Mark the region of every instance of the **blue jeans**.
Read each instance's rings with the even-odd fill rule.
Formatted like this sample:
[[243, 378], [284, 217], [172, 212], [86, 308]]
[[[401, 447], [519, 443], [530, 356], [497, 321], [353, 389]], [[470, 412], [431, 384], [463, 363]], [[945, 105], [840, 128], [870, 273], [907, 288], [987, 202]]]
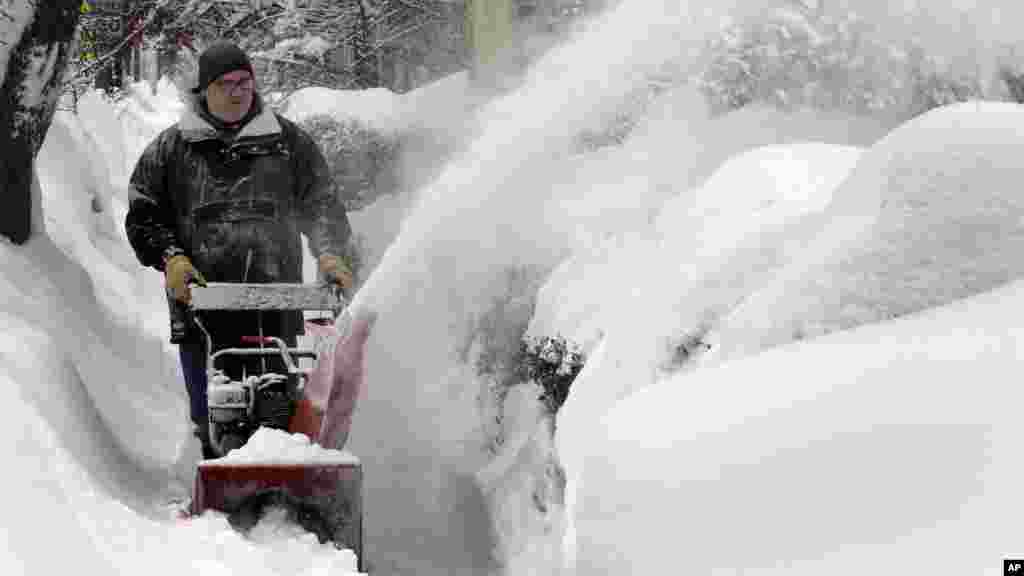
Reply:
[[207, 422], [207, 380], [205, 343], [198, 341], [187, 341], [179, 344], [179, 357], [190, 402], [190, 417], [193, 423], [199, 425], [201, 429], [205, 429]]

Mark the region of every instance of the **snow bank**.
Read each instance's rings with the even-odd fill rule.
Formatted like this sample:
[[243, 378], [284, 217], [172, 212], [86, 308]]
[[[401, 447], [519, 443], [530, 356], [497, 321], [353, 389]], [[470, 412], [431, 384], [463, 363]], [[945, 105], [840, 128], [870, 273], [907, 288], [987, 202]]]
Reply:
[[592, 444], [600, 417], [620, 399], [652, 383], [699, 349], [702, 332], [781, 268], [817, 228], [814, 220], [828, 207], [834, 191], [853, 169], [861, 154], [859, 149], [821, 144], [800, 144], [753, 149], [727, 161], [700, 187], [678, 195], [664, 205], [649, 228], [610, 238], [594, 249], [577, 254], [558, 267], [538, 293], [537, 306], [527, 334], [531, 336], [563, 336], [583, 346], [589, 357], [585, 368], [574, 381], [570, 395], [558, 415], [556, 441], [558, 457], [568, 478], [567, 505], [571, 510], [583, 452]]
[[385, 88], [345, 91], [319, 87], [309, 87], [294, 92], [281, 106], [281, 113], [293, 121], [299, 122], [314, 115], [325, 114], [340, 120], [354, 120], [385, 133], [393, 133], [401, 128], [399, 96]]
[[595, 425], [583, 463], [575, 515], [579, 574], [716, 573], [800, 574], [929, 573], [944, 574], [999, 573], [1002, 559], [1024, 552], [1016, 511], [1024, 505], [1024, 468], [1018, 455], [1024, 424], [1018, 413], [1024, 394], [1017, 377], [1024, 332], [1015, 320], [1024, 308], [1024, 284], [1019, 283], [924, 313], [784, 347], [723, 365], [678, 376], [641, 391], [620, 403]]
[[1012, 103], [968, 103], [937, 109], [898, 128], [867, 152], [847, 181], [836, 191], [836, 199], [821, 221], [821, 231], [809, 250], [727, 317], [712, 334], [707, 362], [723, 361], [783, 343], [899, 316], [985, 291], [1019, 277], [1024, 268], [1020, 255], [1024, 249], [1024, 200], [1018, 185], [1024, 177], [1024, 167], [1015, 151], [1024, 144], [1024, 110]]
[[[640, 284], [677, 288], [697, 310], [737, 285], [729, 270], [775, 263], [746, 283], [747, 298], [741, 289], [720, 302], [725, 318], [665, 314], [672, 306], [628, 307], [628, 315], [647, 319], [627, 331], [609, 331], [602, 345], [596, 347], [559, 417], [558, 448], [569, 474], [568, 507], [572, 511], [567, 553], [574, 554], [573, 533], [578, 534], [581, 573], [631, 573], [669, 566], [692, 570], [787, 567], [811, 573], [824, 567], [799, 561], [822, 557], [852, 573], [894, 562], [897, 573], [920, 552], [948, 547], [999, 512], [991, 504], [968, 515], [920, 516], [948, 493], [967, 500], [953, 478], [926, 457], [944, 445], [922, 433], [904, 431], [928, 415], [958, 423], [959, 383], [977, 380], [970, 368], [985, 370], [988, 401], [1013, 403], [999, 374], [1012, 373], [1017, 337], [1006, 323], [992, 322], [999, 307], [1020, 308], [1019, 288], [984, 302], [987, 315], [968, 321], [966, 310], [941, 312], [942, 319], [888, 336], [868, 330], [859, 340], [826, 340], [840, 344], [770, 355], [713, 371], [701, 370], [677, 377], [620, 403], [606, 421], [600, 419], [615, 398], [654, 380], [626, 367], [658, 366], [643, 343], [631, 351], [641, 327], [666, 326], [692, 332], [693, 320], [704, 320], [707, 331], [693, 333], [692, 344], [711, 346], [697, 365], [710, 366], [800, 338], [886, 320], [989, 290], [1018, 277], [1020, 207], [1014, 184], [1022, 175], [1012, 151], [1019, 146], [1021, 114], [1016, 105], [965, 104], [935, 111], [896, 130], [862, 155], [847, 178], [833, 181], [834, 199], [799, 220], [776, 220], [785, 249], [765, 261], [763, 253], [730, 250], [709, 231], [717, 223], [761, 247], [773, 245], [746, 215], [729, 220], [702, 208], [701, 250], [718, 271], [697, 283], [649, 281]], [[928, 493], [926, 504], [896, 505], [920, 486], [905, 477], [931, 479], [908, 471], [894, 447], [917, 454], [919, 443], [932, 475], [951, 479]], [[850, 478], [820, 472], [810, 464], [830, 453], [828, 444], [812, 443], [803, 456], [787, 447], [835, 435], [833, 453], [874, 455], [853, 464], [832, 464]], [[907, 538], [914, 528], [936, 527], [935, 535], [909, 541], [889, 530], [874, 540], [866, 535], [877, 529], [858, 509], [891, 511]], [[826, 393], [833, 382], [861, 387], [853, 400], [831, 403], [820, 420], [805, 387]], [[841, 426], [853, 426], [887, 406], [903, 407], [907, 417], [888, 421], [874, 435], [850, 436]], [[623, 514], [611, 521], [608, 510], [623, 511], [619, 498], [634, 500], [651, 495], [649, 510], [624, 518], [643, 530], [645, 540], [623, 539]], [[1008, 527], [995, 524], [992, 537], [967, 538], [973, 548], [992, 542], [990, 558], [1009, 551]], [[859, 470], [898, 467], [893, 495]], [[768, 428], [750, 425], [771, 406], [803, 406], [798, 415], [778, 413]], [[843, 496], [842, 503], [828, 501], [802, 479], [809, 475]], [[728, 458], [738, 449], [754, 467], [726, 477]], [[692, 555], [667, 557], [669, 533], [675, 542], [694, 542]], [[941, 427], [929, 433], [954, 446], [955, 428]], [[963, 561], [959, 574], [987, 565], [978, 554]], [[957, 466], [980, 473], [977, 448]], [[628, 422], [611, 428], [627, 406], [640, 406]], [[997, 473], [986, 474], [997, 488], [990, 502], [998, 502], [1004, 486]], [[710, 191], [721, 175], [742, 173], [723, 168], [703, 187]], [[780, 517], [795, 528], [783, 532], [769, 528]], [[828, 537], [799, 533], [804, 526], [813, 526]], [[1011, 463], [993, 458], [999, 467], [1020, 475]], [[759, 445], [757, 458], [737, 446]], [[663, 315], [651, 325], [645, 308]], [[703, 459], [693, 463], [684, 443]], [[989, 370], [989, 355], [1004, 367]], [[941, 521], [961, 519], [943, 531]], [[642, 290], [637, 301], [655, 302]], [[707, 476], [720, 479], [712, 484], [697, 482]], [[672, 529], [656, 521], [672, 517]], [[821, 510], [843, 512], [827, 518]], [[915, 408], [926, 397], [927, 410]], [[598, 456], [588, 447], [603, 446]], [[932, 334], [950, 334], [947, 342]], [[803, 417], [808, 425], [792, 428]], [[772, 444], [782, 435], [786, 445]]]
[[[111, 182], [121, 181], [127, 184], [128, 180], [125, 140], [116, 110], [100, 91], [92, 90], [82, 95], [78, 103], [78, 112], [75, 116], [85, 131], [93, 137], [95, 144], [92, 149], [102, 160], [101, 166], [105, 168]], [[58, 113], [56, 117], [63, 116]]]
[[284, 431], [265, 428], [260, 428], [252, 435], [244, 446], [231, 451], [223, 457], [215, 460], [204, 461], [203, 466], [250, 464], [312, 464], [355, 465], [359, 464], [359, 459], [348, 451], [328, 450], [310, 441], [309, 437], [303, 434], [290, 434]]
[[129, 85], [123, 98], [113, 105], [101, 92], [95, 90], [87, 92], [79, 101], [77, 119], [93, 137], [96, 146], [108, 169], [112, 183], [119, 194], [123, 193], [138, 157], [149, 142], [161, 131], [175, 122], [185, 108], [178, 96], [177, 89], [167, 78], [161, 78], [154, 90], [147, 82], [140, 82]]
[[155, 311], [167, 310], [160, 280], [138, 267], [112, 210], [96, 211], [95, 197], [112, 198], [110, 182], [90, 167], [89, 140], [80, 139], [84, 131], [69, 117], [57, 116], [37, 159], [37, 173], [42, 196], [47, 236], [36, 236], [26, 250], [4, 250], [6, 269], [19, 271], [3, 278], [2, 289], [7, 295], [8, 311], [53, 335], [72, 361], [101, 417], [127, 453], [146, 467], [166, 468], [175, 464], [189, 433], [177, 364], [168, 345], [166, 311], [161, 323], [153, 322]]
[[[804, 240], [804, 224], [827, 207], [833, 192], [848, 174], [861, 154], [858, 149], [820, 144], [803, 144], [755, 149], [727, 161], [703, 186], [677, 195], [663, 205], [648, 227], [611, 237], [590, 250], [581, 251], [560, 265], [539, 291], [537, 306], [527, 334], [533, 336], [562, 335], [590, 351], [603, 336], [615, 341], [608, 350], [621, 365], [644, 370], [671, 365], [676, 348], [760, 284], [787, 261], [792, 251]], [[616, 396], [654, 375], [639, 370], [615, 384], [593, 386]]]
[[132, 83], [127, 90], [127, 96], [118, 103], [115, 108], [120, 128], [119, 133], [125, 142], [124, 146], [125, 154], [123, 161], [125, 180], [115, 179], [114, 184], [119, 185], [126, 184], [137, 159], [148, 144], [163, 130], [178, 120], [185, 108], [185, 103], [179, 98], [177, 88], [166, 78], [161, 78], [155, 89], [146, 82]]
[[[78, 506], [75, 481], [67, 469], [73, 465], [63, 461], [64, 449], [78, 451], [84, 467], [94, 474], [92, 485], [105, 489], [118, 484], [127, 468], [116, 456], [117, 452], [101, 449], [109, 441], [72, 366], [53, 339], [39, 328], [4, 310], [0, 318], [5, 329], [0, 336], [0, 383], [7, 394], [7, 413], [0, 423], [0, 433], [9, 440], [0, 444], [0, 459], [9, 464], [3, 487], [8, 495], [5, 518], [0, 524], [0, 531], [6, 544], [0, 554], [0, 569], [9, 574], [25, 574], [66, 570], [66, 555], [54, 555], [48, 542], [59, 541], [66, 552], [75, 554], [77, 567], [109, 574], [114, 569], [89, 542], [89, 534], [76, 522], [68, 520]], [[132, 496], [126, 489], [125, 498], [130, 501]]]

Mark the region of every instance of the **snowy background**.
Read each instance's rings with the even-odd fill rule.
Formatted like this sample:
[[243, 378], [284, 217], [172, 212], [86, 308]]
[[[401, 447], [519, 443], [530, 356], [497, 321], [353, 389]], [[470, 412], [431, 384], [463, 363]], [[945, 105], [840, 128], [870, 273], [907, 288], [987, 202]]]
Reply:
[[[283, 107], [292, 119], [321, 112], [409, 135], [399, 191], [350, 216], [372, 267], [353, 303], [380, 314], [369, 344], [366, 395], [360, 399], [349, 447], [366, 467], [366, 562], [377, 574], [908, 574], [1001, 574], [1003, 557], [1024, 556], [1021, 385], [1024, 225], [1023, 109], [1014, 104], [973, 102], [941, 108], [897, 127], [843, 116], [752, 108], [710, 119], [696, 94], [684, 87], [657, 94], [624, 144], [588, 152], [573, 151], [574, 137], [611, 116], [664, 64], [678, 61], [717, 17], [668, 2], [626, 3], [571, 44], [553, 51], [501, 98], [485, 101], [459, 75], [412, 93], [302, 91]], [[183, 104], [166, 80], [154, 90], [142, 83], [117, 105], [89, 94], [76, 114], [57, 113], [37, 168], [45, 231], [24, 247], [0, 246], [3, 333], [0, 337], [0, 382], [15, 395], [3, 420], [9, 504], [0, 527], [7, 543], [0, 564], [5, 574], [55, 573], [69, 566], [99, 574], [335, 574], [353, 570], [355, 559], [272, 517], [244, 538], [215, 513], [183, 523], [174, 521], [166, 504], [187, 494], [198, 449], [188, 432], [186, 399], [168, 332], [161, 276], [138, 266], [123, 234], [128, 174], [145, 144], [176, 118]], [[556, 418], [541, 409], [538, 386], [526, 383], [497, 394], [493, 379], [477, 370], [484, 319], [497, 302], [508, 302], [503, 327], [521, 325], [529, 336], [563, 336], [580, 345], [588, 360]], [[510, 273], [523, 273], [526, 287], [509, 287]]]

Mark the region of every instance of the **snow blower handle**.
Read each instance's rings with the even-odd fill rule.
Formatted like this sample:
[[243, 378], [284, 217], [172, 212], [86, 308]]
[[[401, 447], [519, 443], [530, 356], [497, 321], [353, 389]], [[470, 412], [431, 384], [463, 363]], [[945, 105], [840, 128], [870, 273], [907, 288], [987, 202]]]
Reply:
[[346, 306], [347, 302], [341, 292], [318, 284], [264, 283], [257, 284], [243, 283], [220, 283], [208, 282], [205, 287], [197, 287], [193, 289], [191, 307], [194, 311], [203, 310], [251, 310], [274, 311], [313, 311], [317, 310], [337, 312]]
[[[318, 284], [276, 283], [228, 283], [209, 282], [204, 286], [193, 288], [189, 312], [209, 310], [295, 311], [330, 311], [335, 318], [341, 315], [348, 303], [340, 290], [330, 289]], [[210, 334], [203, 325], [198, 315], [192, 314], [196, 324], [205, 338], [209, 351], [214, 349]], [[256, 341], [255, 344], [269, 344], [267, 341]], [[211, 358], [209, 369], [213, 367]]]

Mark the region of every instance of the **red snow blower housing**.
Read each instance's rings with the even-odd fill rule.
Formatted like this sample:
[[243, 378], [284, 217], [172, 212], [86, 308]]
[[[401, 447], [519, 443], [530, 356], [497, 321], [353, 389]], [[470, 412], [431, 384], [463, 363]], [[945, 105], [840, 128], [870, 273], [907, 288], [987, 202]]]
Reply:
[[[315, 443], [320, 439], [323, 409], [306, 396], [311, 377], [323, 377], [324, 372], [302, 366], [302, 359], [320, 360], [315, 348], [289, 347], [281, 338], [258, 335], [247, 336], [235, 347], [217, 348], [198, 317], [196, 322], [207, 341], [209, 437], [213, 450], [223, 458], [202, 461], [197, 468], [191, 512], [194, 516], [212, 509], [226, 514], [234, 527], [245, 530], [254, 526], [267, 506], [283, 506], [298, 524], [317, 535], [321, 543], [329, 541], [355, 552], [362, 570], [362, 470], [358, 460], [349, 454], [315, 461], [249, 460], [240, 461], [222, 457], [245, 444], [261, 426], [305, 434]], [[341, 293], [315, 284], [240, 284], [210, 283], [204, 287], [192, 287], [192, 310], [330, 311], [334, 320], [346, 305]], [[230, 357], [260, 358], [257, 371], [234, 381], [220, 365]], [[321, 389], [331, 383], [313, 382]], [[272, 371], [275, 366], [284, 372]]]

